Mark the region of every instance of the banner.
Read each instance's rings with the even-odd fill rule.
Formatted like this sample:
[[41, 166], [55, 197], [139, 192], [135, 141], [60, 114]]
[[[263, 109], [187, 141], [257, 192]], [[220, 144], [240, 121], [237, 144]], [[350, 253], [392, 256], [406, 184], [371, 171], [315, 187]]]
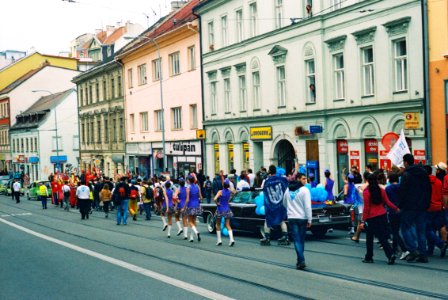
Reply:
[[266, 221], [268, 227], [279, 225], [282, 221], [286, 220], [286, 209], [283, 205], [283, 197], [286, 190], [288, 186], [288, 180], [284, 177], [274, 176], [270, 176], [265, 180], [263, 189]]
[[404, 132], [402, 129], [401, 132], [400, 136], [398, 140], [393, 146], [389, 153], [387, 154], [387, 158], [391, 160], [392, 164], [397, 166], [401, 166], [403, 162], [403, 156], [406, 154], [410, 154], [410, 151], [405, 138]]

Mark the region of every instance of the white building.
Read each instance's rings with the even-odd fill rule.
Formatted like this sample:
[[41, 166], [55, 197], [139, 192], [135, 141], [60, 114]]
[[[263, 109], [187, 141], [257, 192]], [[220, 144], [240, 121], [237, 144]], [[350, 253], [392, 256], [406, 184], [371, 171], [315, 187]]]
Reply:
[[10, 128], [11, 154], [13, 161], [14, 172], [23, 172], [30, 175], [30, 181], [47, 179], [50, 174], [56, 172], [56, 170], [63, 171], [67, 168], [75, 169], [79, 167], [79, 142], [78, 125], [77, 102], [77, 94], [75, 89], [70, 89], [65, 91], [42, 97], [28, 109], [17, 115], [15, 125]]
[[205, 1], [194, 9], [201, 16], [203, 64], [204, 112], [206, 135], [207, 174], [211, 175], [221, 169], [228, 172], [232, 167], [239, 171], [250, 167], [256, 171], [262, 166], [273, 164], [291, 170], [296, 159], [302, 166], [308, 162], [319, 170], [309, 170], [323, 176], [324, 169], [329, 169], [337, 178], [341, 170], [355, 164], [363, 171], [366, 163], [378, 168], [390, 164], [385, 159], [381, 139], [386, 132], [399, 133], [404, 126], [406, 112], [421, 119], [414, 130], [404, 130], [414, 151], [425, 151], [423, 67], [421, 11], [420, 2], [405, 0], [373, 1], [343, 1], [325, 0], [316, 2], [288, 0]]

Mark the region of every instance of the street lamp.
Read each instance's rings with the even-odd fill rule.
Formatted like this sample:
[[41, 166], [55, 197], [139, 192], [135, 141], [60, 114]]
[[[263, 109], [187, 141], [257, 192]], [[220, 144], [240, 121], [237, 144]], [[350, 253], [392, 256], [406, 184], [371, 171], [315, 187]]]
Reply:
[[[56, 106], [54, 107], [54, 111], [55, 129], [54, 129], [56, 136], [56, 166], [59, 167], [59, 155], [58, 138], [58, 130], [57, 119]], [[50, 94], [48, 95], [54, 95], [53, 93], [47, 90], [32, 90], [33, 93], [41, 92], [45, 92]]]

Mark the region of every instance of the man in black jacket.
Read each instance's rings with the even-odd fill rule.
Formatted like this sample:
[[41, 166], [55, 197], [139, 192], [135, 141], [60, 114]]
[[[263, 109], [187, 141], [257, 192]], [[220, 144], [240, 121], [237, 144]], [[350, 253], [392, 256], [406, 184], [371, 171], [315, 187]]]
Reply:
[[400, 193], [398, 206], [401, 211], [401, 222], [400, 227], [404, 242], [410, 253], [406, 259], [409, 263], [415, 261], [428, 263], [426, 243], [425, 220], [425, 213], [430, 204], [432, 190], [428, 174], [420, 165], [414, 165], [414, 157], [410, 154], [403, 155], [403, 161], [406, 168], [401, 178], [400, 189]]
[[122, 221], [124, 226], [127, 224], [128, 209], [130, 190], [130, 188], [127, 182], [127, 177], [122, 177], [119, 183], [115, 186], [114, 193], [114, 197], [119, 200], [119, 204], [117, 208], [117, 225], [120, 225]]

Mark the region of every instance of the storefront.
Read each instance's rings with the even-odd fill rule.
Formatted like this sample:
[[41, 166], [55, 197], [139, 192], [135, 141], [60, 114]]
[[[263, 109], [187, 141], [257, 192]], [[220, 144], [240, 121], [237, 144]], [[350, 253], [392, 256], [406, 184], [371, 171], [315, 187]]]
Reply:
[[169, 162], [168, 166], [172, 165], [172, 172], [169, 172], [176, 178], [182, 176], [186, 176], [192, 172], [197, 172], [203, 168], [202, 155], [202, 141], [196, 141], [186, 141], [172, 142], [168, 143], [169, 155]]
[[213, 145], [214, 153], [214, 161], [215, 173], [219, 173], [220, 169], [220, 157], [219, 144], [215, 144]]
[[[349, 160], [348, 153], [349, 149], [347, 140], [342, 139], [337, 141], [336, 145], [337, 149], [337, 170], [339, 174], [345, 169], [345, 170], [349, 170]], [[337, 176], [338, 180], [338, 191], [342, 190], [344, 183], [342, 176]]]
[[378, 141], [375, 139], [366, 139], [364, 140], [365, 150], [365, 159], [366, 165], [371, 165], [373, 170], [377, 170], [378, 168]]

